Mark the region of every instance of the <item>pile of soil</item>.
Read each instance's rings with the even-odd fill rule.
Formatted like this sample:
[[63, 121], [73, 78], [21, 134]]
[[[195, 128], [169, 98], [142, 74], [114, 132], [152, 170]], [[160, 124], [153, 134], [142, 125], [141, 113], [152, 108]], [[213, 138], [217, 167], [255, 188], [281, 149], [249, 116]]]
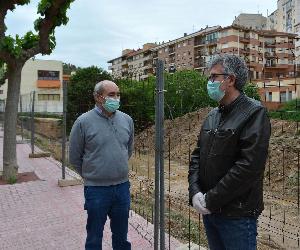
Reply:
[[[276, 119], [271, 119], [272, 132], [270, 140], [269, 155], [265, 173], [266, 178], [266, 182], [270, 179], [272, 183], [268, 183], [269, 189], [275, 191], [283, 191], [281, 182], [286, 182], [286, 185], [294, 181], [299, 162], [300, 140], [300, 125], [293, 121], [288, 121]], [[171, 161], [176, 161], [186, 165], [188, 165], [189, 157], [196, 145], [198, 135], [203, 121], [207, 115], [211, 108], [204, 108], [194, 112], [190, 113], [172, 120], [166, 120], [164, 124], [164, 154], [166, 159], [170, 157]], [[136, 152], [140, 154], [149, 154], [154, 157], [155, 151], [155, 126], [152, 126], [136, 136], [135, 143]], [[291, 187], [292, 192], [295, 187]]]

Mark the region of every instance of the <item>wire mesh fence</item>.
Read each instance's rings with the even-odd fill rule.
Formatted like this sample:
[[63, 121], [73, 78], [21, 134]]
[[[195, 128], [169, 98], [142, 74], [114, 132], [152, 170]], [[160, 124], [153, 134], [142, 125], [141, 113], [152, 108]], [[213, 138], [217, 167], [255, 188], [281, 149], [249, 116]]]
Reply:
[[[187, 244], [190, 248], [196, 244], [199, 248], [207, 245], [202, 219], [193, 208], [188, 205], [188, 166], [191, 154], [195, 146], [202, 122], [214, 104], [204, 93], [206, 84], [204, 77], [197, 73], [190, 75], [184, 72], [177, 75], [165, 74], [165, 95], [164, 150], [164, 166], [165, 194], [164, 199], [165, 209], [164, 218], [166, 235], [165, 242], [166, 249], [171, 249], [172, 236]], [[290, 110], [274, 111], [279, 116], [273, 115], [272, 121], [272, 133], [264, 179], [264, 191], [265, 209], [259, 219], [258, 249], [282, 248], [286, 249], [299, 248], [300, 207], [299, 200], [299, 154], [300, 150], [299, 101], [295, 99], [300, 91], [299, 86], [293, 82], [292, 96], [294, 108]], [[145, 228], [149, 227], [149, 233], [143, 236], [153, 245], [154, 240], [153, 227], [155, 212], [155, 118], [155, 81], [150, 79], [138, 82], [128, 79], [124, 81], [117, 81], [121, 91], [121, 109], [134, 119], [136, 126], [135, 150], [129, 165], [131, 186], [132, 210], [145, 218], [147, 223], [139, 226]], [[94, 108], [92, 104], [81, 103], [72, 109], [66, 111], [67, 123], [66, 143], [65, 150], [62, 149], [63, 135], [63, 123], [56, 125], [62, 130], [55, 136], [44, 135], [36, 126], [34, 142], [44, 147], [53, 154], [58, 161], [65, 161], [66, 166], [71, 167], [68, 161], [68, 144], [67, 140], [70, 128], [77, 117], [88, 110]], [[289, 100], [290, 93], [286, 86], [281, 83], [274, 86], [266, 84], [260, 86], [263, 96], [262, 100], [266, 102], [271, 101], [266, 93], [273, 92], [275, 87], [279, 97], [278, 102], [281, 106], [284, 102]], [[22, 105], [19, 109], [21, 113], [32, 111], [33, 100], [29, 96], [23, 96]], [[24, 119], [20, 119], [19, 125], [29, 131], [33, 130], [31, 129], [30, 115], [26, 124]], [[27, 107], [26, 101], [32, 105]], [[33, 110], [39, 110], [35, 106]], [[63, 111], [63, 107], [58, 108]]]

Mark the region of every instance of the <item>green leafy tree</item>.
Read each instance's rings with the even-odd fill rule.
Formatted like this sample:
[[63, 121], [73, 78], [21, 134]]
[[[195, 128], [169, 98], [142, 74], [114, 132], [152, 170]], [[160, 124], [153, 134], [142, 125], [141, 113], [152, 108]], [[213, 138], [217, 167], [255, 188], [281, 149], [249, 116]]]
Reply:
[[[214, 101], [208, 96], [207, 89], [207, 77], [194, 70], [185, 70], [175, 72], [174, 74], [164, 73], [164, 79], [165, 91], [164, 95], [165, 101], [165, 119], [172, 119], [208, 106], [214, 107], [218, 105], [218, 103]], [[132, 116], [135, 122], [136, 131], [138, 132], [153, 124], [155, 120], [155, 94], [156, 78], [153, 76], [144, 81], [137, 81], [129, 79], [117, 79], [115, 80], [121, 91], [121, 105], [120, 109]], [[244, 89], [246, 94], [250, 97], [259, 100], [260, 96], [259, 97], [257, 85], [247, 84]]]
[[71, 76], [70, 81], [68, 87], [68, 104], [67, 108], [68, 112], [68, 117], [67, 121], [68, 131], [69, 131], [72, 125], [78, 116], [83, 113], [94, 107], [95, 103], [93, 95], [94, 88], [96, 83], [105, 80], [111, 80], [111, 75], [106, 71], [102, 69], [95, 66], [90, 67], [77, 70], [75, 74]]
[[72, 64], [68, 63], [63, 63], [63, 74], [65, 74], [69, 75], [73, 72], [75, 72], [79, 69], [81, 68], [79, 67], [78, 67]]
[[4, 132], [3, 167], [3, 176], [5, 180], [15, 179], [18, 172], [18, 167], [16, 157], [16, 131], [17, 119], [18, 103], [20, 91], [21, 71], [26, 61], [32, 57], [40, 53], [44, 55], [51, 53], [56, 44], [54, 32], [56, 27], [67, 24], [68, 20], [66, 13], [71, 3], [75, 0], [40, 0], [37, 10], [39, 17], [34, 23], [34, 27], [35, 31], [29, 31], [23, 36], [16, 35], [15, 37], [5, 34], [7, 28], [5, 24], [5, 18], [9, 10], [13, 11], [16, 7], [28, 4], [31, 0], [2, 0], [0, 3], [0, 66], [6, 64], [5, 78], [8, 78], [8, 87], [5, 111]]
[[247, 96], [256, 100], [260, 101], [261, 99], [259, 93], [259, 89], [257, 85], [249, 83], [247, 83], [244, 88], [244, 91]]
[[210, 99], [207, 93], [207, 78], [197, 71], [195, 70], [182, 70], [184, 71], [179, 71], [173, 74], [165, 74], [165, 87], [167, 91], [165, 94], [165, 105], [166, 103], [165, 112], [166, 116], [171, 119], [199, 109], [200, 108], [210, 106], [215, 106], [217, 103]]
[[121, 95], [121, 103], [120, 110], [128, 114], [133, 118], [135, 125], [135, 131], [139, 132], [144, 129], [153, 124], [155, 112], [154, 101], [155, 78], [151, 77], [146, 81], [139, 81], [123, 79], [121, 80], [115, 80], [120, 89]]

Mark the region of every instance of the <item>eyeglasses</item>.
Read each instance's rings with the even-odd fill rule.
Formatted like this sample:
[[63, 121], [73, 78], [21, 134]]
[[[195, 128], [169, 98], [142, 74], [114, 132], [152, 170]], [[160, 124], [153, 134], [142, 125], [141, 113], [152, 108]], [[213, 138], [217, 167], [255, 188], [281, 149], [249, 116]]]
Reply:
[[208, 76], [208, 80], [212, 82], [214, 82], [217, 77], [221, 75], [226, 76], [230, 75], [229, 74], [221, 73], [214, 73], [216, 74], [212, 74]]

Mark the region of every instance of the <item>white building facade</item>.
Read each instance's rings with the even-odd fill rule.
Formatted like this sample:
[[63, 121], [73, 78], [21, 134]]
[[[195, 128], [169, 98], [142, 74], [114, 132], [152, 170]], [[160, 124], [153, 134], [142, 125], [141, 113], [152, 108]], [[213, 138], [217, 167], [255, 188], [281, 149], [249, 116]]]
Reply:
[[[19, 104], [19, 112], [29, 112], [32, 110], [33, 94], [35, 92], [35, 99], [34, 112], [53, 113], [63, 113], [63, 90], [62, 86], [63, 78], [63, 66], [61, 61], [47, 60], [29, 59], [25, 64], [22, 70], [21, 77], [20, 97]], [[7, 79], [5, 84], [0, 87], [0, 101], [2, 105], [0, 105], [0, 111], [4, 112], [4, 108], [7, 94]]]

